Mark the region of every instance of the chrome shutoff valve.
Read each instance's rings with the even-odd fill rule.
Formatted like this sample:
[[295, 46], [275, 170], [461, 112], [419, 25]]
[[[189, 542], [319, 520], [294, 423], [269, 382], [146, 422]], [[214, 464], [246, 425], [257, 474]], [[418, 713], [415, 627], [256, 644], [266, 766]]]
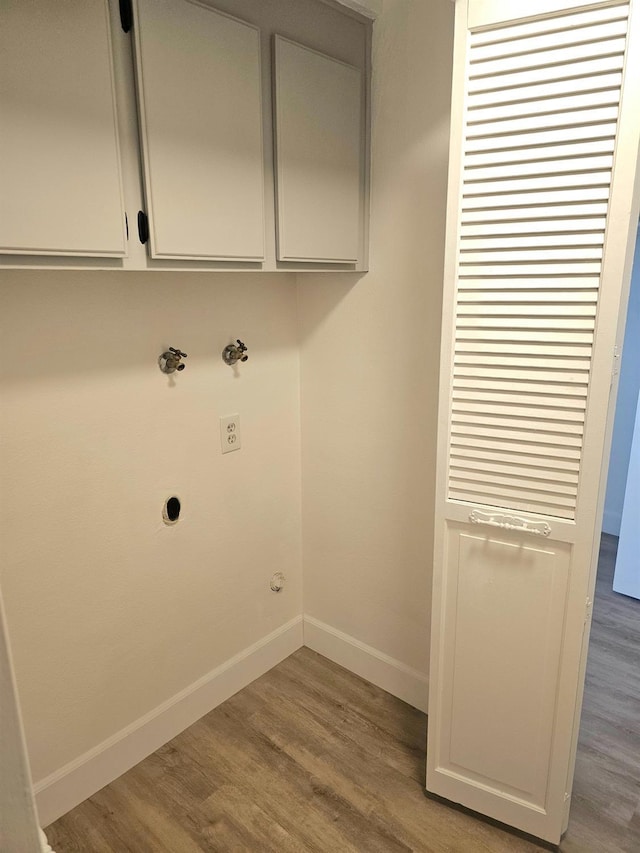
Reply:
[[182, 359], [187, 357], [187, 354], [179, 349], [169, 347], [159, 358], [158, 363], [162, 372], [166, 374], [170, 374], [176, 371], [180, 371], [184, 370], [186, 365], [182, 361]]
[[226, 346], [222, 353], [223, 360], [227, 365], [231, 366], [235, 365], [238, 361], [245, 362], [248, 360], [248, 355], [246, 355], [247, 347], [241, 340], [237, 339], [236, 344], [230, 344]]

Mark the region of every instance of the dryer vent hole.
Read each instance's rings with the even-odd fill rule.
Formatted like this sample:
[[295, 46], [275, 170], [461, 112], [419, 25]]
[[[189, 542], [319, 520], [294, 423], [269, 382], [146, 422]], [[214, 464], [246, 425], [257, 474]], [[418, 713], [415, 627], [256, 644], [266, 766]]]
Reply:
[[179, 520], [181, 508], [181, 504], [179, 498], [174, 495], [166, 500], [163, 510], [163, 519], [166, 524], [174, 524]]

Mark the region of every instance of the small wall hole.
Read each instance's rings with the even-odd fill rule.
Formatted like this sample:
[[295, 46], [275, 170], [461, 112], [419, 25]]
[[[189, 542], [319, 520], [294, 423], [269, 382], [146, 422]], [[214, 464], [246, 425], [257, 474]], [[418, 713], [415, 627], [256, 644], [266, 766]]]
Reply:
[[179, 519], [181, 508], [181, 503], [178, 497], [172, 496], [166, 500], [163, 510], [163, 519], [166, 524], [175, 524]]

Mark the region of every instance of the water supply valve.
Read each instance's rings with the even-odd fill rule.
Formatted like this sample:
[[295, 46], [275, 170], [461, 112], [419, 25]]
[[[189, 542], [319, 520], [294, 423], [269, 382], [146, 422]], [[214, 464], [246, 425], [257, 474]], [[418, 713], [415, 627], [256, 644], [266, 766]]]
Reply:
[[222, 357], [225, 363], [230, 366], [235, 365], [238, 361], [245, 362], [248, 360], [247, 349], [246, 345], [239, 339], [237, 339], [236, 344], [230, 344], [225, 347], [222, 353]]
[[159, 357], [158, 362], [159, 366], [162, 372], [166, 374], [170, 374], [176, 371], [180, 371], [184, 370], [186, 366], [182, 361], [182, 359], [187, 357], [187, 354], [179, 349], [170, 347]]

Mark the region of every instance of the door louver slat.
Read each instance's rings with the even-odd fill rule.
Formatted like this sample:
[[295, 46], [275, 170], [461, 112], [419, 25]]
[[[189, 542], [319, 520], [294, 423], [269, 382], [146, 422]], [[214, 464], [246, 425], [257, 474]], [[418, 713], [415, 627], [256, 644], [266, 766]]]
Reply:
[[546, 211], [527, 207], [514, 208], [506, 212], [502, 210], [489, 211], [475, 210], [463, 212], [461, 221], [462, 227], [466, 224], [498, 222], [513, 222], [537, 220], [545, 224], [549, 222], [558, 222], [563, 219], [578, 220], [606, 214], [607, 207], [606, 203], [589, 199], [586, 203], [582, 203], [562, 205], [556, 204]]
[[471, 113], [471, 118], [467, 126], [468, 139], [491, 136], [499, 143], [501, 136], [506, 136], [510, 134], [537, 131], [542, 127], [550, 129], [555, 128], [580, 127], [586, 125], [593, 126], [595, 122], [602, 124], [617, 120], [617, 106], [596, 107], [587, 109], [555, 112], [550, 104], [551, 110], [539, 115], [529, 115], [522, 117], [514, 118], [502, 116], [485, 121], [475, 121], [475, 116]]
[[[459, 363], [455, 368], [453, 374], [455, 382], [456, 377], [480, 379], [495, 387], [494, 383], [504, 380], [529, 380], [546, 383], [570, 383], [587, 386], [588, 378], [588, 372], [580, 366], [576, 369], [567, 368], [561, 369], [554, 369], [548, 359], [542, 367], [531, 363], [528, 370], [522, 365], [512, 363], [506, 367], [495, 362], [481, 362], [478, 366], [471, 362], [467, 363]], [[491, 376], [486, 376], [486, 366], [492, 364]]]
[[[468, 80], [468, 94], [474, 94], [498, 90], [502, 91], [513, 88], [547, 82], [570, 81], [592, 77], [599, 74], [621, 72], [623, 65], [623, 57], [620, 53], [600, 58], [585, 58], [571, 63], [568, 67], [561, 65], [514, 71], [508, 67], [500, 74], [473, 77]], [[567, 92], [571, 92], [571, 86], [567, 85]]]
[[[468, 108], [472, 110], [504, 104], [511, 105], [543, 99], [565, 98], [567, 89], [566, 81], [559, 80], [551, 82], [539, 83], [519, 88], [506, 88], [487, 92], [471, 94], [468, 99]], [[611, 73], [602, 73], [573, 80], [571, 87], [574, 94], [591, 93], [619, 88], [623, 76], [618, 71]], [[557, 101], [549, 101], [555, 104]]]
[[[521, 153], [532, 147], [537, 148], [541, 146], [561, 144], [567, 140], [569, 135], [565, 127], [539, 131], [531, 130], [522, 133], [494, 135], [476, 133], [468, 137], [466, 145], [469, 153], [490, 151], [499, 152], [504, 150], [517, 149]], [[578, 123], [572, 128], [571, 137], [574, 142], [584, 140], [613, 140], [615, 136], [616, 126], [615, 122], [604, 122], [595, 124]]]
[[[561, 451], [558, 455], [564, 456], [565, 448], [576, 448], [580, 450], [582, 446], [582, 439], [567, 433], [560, 435], [550, 435], [540, 430], [514, 430], [505, 428], [498, 430], [492, 427], [475, 424], [471, 426], [453, 421], [452, 427], [452, 446], [463, 443], [461, 438], [466, 436], [468, 440], [475, 440], [479, 437], [496, 441], [506, 447], [527, 447], [542, 452], [547, 452], [546, 446], [551, 445]], [[481, 485], [481, 478], [479, 477], [479, 485]]]
[[485, 265], [461, 262], [461, 275], [475, 278], [483, 276], [491, 278], [514, 276], [519, 277], [529, 275], [533, 277], [563, 276], [570, 275], [591, 275], [599, 273], [601, 266], [600, 262], [580, 261], [572, 262], [566, 261], [565, 262], [551, 263], [505, 264], [501, 266], [489, 264]]
[[519, 148], [512, 150], [506, 150], [482, 152], [468, 152], [466, 159], [466, 168], [470, 170], [481, 167], [507, 165], [512, 163], [525, 164], [544, 164], [548, 167], [553, 166], [558, 170], [566, 169], [568, 163], [580, 162], [581, 158], [592, 158], [602, 155], [612, 155], [614, 148], [613, 138], [597, 138], [595, 139], [572, 143], [532, 146], [525, 149]]
[[477, 458], [461, 457], [454, 467], [458, 470], [482, 470], [494, 474], [507, 474], [517, 477], [521, 474], [523, 468], [529, 468], [532, 479], [541, 480], [556, 480], [571, 484], [578, 484], [578, 466], [559, 468], [553, 465], [544, 467], [539, 465], [538, 457], [522, 457], [509, 460], [497, 458], [490, 460], [481, 460]]
[[602, 247], [577, 247], [554, 249], [545, 247], [527, 248], [516, 250], [484, 248], [476, 251], [472, 248], [467, 248], [463, 246], [461, 253], [461, 262], [466, 264], [473, 263], [482, 263], [489, 264], [493, 263], [551, 261], [565, 261], [574, 260], [578, 261], [600, 259], [602, 255]]
[[627, 18], [628, 11], [627, 0], [620, 0], [620, 2], [610, 4], [607, 8], [593, 9], [581, 12], [574, 12], [558, 17], [543, 18], [538, 20], [504, 25], [496, 28], [472, 32], [470, 36], [472, 45], [479, 46], [485, 44], [499, 44], [506, 41], [510, 42], [530, 36], [545, 33], [556, 33], [561, 34], [568, 29], [572, 32], [577, 32], [578, 28], [596, 25]]
[[559, 457], [534, 455], [524, 452], [506, 452], [499, 448], [492, 448], [487, 444], [483, 445], [479, 444], [479, 446], [459, 448], [458, 457], [462, 460], [467, 459], [475, 465], [509, 463], [539, 468], [573, 472], [577, 475], [579, 468], [579, 460], [570, 458], [569, 454]]
[[487, 229], [488, 233], [483, 235], [470, 235], [463, 232], [461, 236], [462, 240], [462, 250], [467, 251], [475, 249], [507, 249], [538, 248], [550, 249], [558, 246], [565, 247], [569, 241], [573, 246], [602, 247], [604, 239], [604, 232], [573, 233], [569, 238], [564, 232], [537, 234], [513, 234], [513, 228], [502, 234], [496, 234], [497, 229]]
[[[486, 404], [511, 405], [517, 403], [524, 405], [537, 406], [543, 405], [551, 407], [555, 405], [560, 408], [571, 409], [584, 409], [586, 404], [584, 398], [577, 394], [573, 395], [553, 395], [548, 393], [549, 389], [540, 384], [538, 393], [517, 393], [511, 389], [498, 388], [488, 391], [475, 387], [461, 388], [454, 382], [454, 399], [460, 401], [471, 400], [475, 403], [481, 401]], [[521, 388], [519, 383], [516, 388]]]
[[[528, 91], [531, 87], [518, 91], [512, 90], [510, 100], [502, 104], [491, 103], [484, 105], [478, 104], [475, 98], [469, 98], [469, 122], [470, 126], [487, 121], [508, 121], [512, 119], [536, 115], [547, 116], [568, 108], [573, 110], [584, 109], [590, 109], [595, 106], [604, 107], [609, 107], [617, 105], [617, 88], [609, 89], [594, 88], [599, 84], [594, 82], [591, 90], [581, 94], [566, 95], [559, 94], [552, 98], [538, 95], [534, 97]], [[593, 82], [598, 78], [591, 78]]]
[[481, 31], [470, 35], [468, 96], [461, 193], [457, 301], [450, 432], [449, 499], [574, 519], [592, 350], [620, 92], [628, 10], [626, 3]]
[[580, 62], [619, 55], [622, 62], [625, 46], [624, 37], [586, 43], [582, 42], [568, 46], [555, 46], [556, 35], [552, 35], [547, 42], [547, 48], [518, 55], [503, 56], [493, 59], [474, 59], [474, 49], [472, 45], [469, 75], [470, 81], [500, 74], [541, 68], [562, 66], [562, 75], [567, 74], [567, 66], [575, 62]]
[[466, 315], [473, 317], [504, 317], [508, 316], [533, 318], [538, 316], [559, 317], [594, 317], [597, 305], [587, 299], [584, 291], [574, 291], [567, 294], [556, 291], [547, 291], [542, 294], [536, 294], [529, 291], [522, 292], [512, 291], [466, 291], [461, 293], [458, 309], [462, 324]]
[[[565, 377], [567, 371], [573, 371], [570, 375], [580, 377], [580, 381], [588, 381], [589, 372], [589, 363], [583, 359], [573, 358], [557, 358], [513, 355], [509, 362], [509, 366], [518, 373], [513, 375], [524, 375], [523, 367], [528, 369], [528, 375], [538, 372], [541, 376], [546, 371], [553, 375]], [[468, 372], [471, 368], [485, 375], [497, 375], [504, 364], [504, 357], [491, 353], [479, 356], [462, 352], [457, 358], [457, 362], [462, 371]]]
[[483, 45], [478, 39], [472, 39], [473, 49], [471, 63], [494, 60], [498, 58], [513, 57], [523, 54], [528, 54], [544, 50], [560, 50], [564, 47], [574, 47], [578, 44], [585, 45], [591, 43], [597, 44], [608, 39], [623, 37], [626, 33], [626, 19], [622, 18], [618, 20], [608, 21], [595, 26], [574, 26], [569, 30], [555, 30], [551, 32], [526, 35], [519, 33], [517, 38], [509, 38]]
[[537, 293], [546, 290], [555, 290], [570, 295], [573, 290], [586, 291], [597, 290], [598, 284], [598, 279], [592, 276], [580, 278], [555, 277], [551, 278], [509, 278], [503, 279], [496, 276], [489, 279], [460, 276], [459, 290], [471, 292], [475, 290], [508, 291], [533, 291]]
[[469, 192], [463, 196], [463, 211], [499, 209], [503, 211], [516, 207], [531, 207], [540, 206], [544, 207], [547, 215], [553, 214], [553, 208], [549, 205], [577, 202], [588, 202], [600, 200], [607, 200], [609, 196], [609, 186], [597, 186], [583, 188], [557, 187], [526, 192], [499, 193], [489, 192], [485, 195]]

